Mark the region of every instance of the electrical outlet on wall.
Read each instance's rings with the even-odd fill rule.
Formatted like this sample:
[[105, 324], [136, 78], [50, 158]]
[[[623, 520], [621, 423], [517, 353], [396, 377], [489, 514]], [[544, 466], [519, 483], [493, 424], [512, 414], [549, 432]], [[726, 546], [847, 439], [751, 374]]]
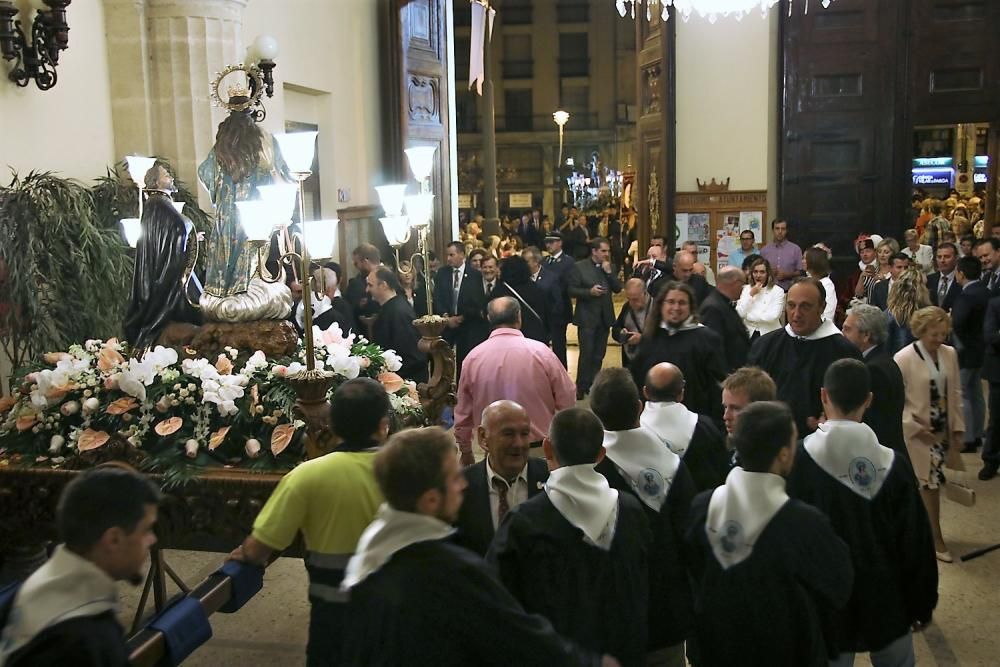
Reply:
[[339, 203], [345, 203], [350, 201], [350, 188], [338, 188], [337, 193], [337, 198]]

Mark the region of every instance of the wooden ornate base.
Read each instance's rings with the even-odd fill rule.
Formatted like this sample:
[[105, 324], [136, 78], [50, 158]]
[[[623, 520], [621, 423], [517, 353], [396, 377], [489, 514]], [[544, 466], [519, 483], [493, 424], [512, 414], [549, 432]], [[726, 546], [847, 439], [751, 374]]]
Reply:
[[444, 409], [449, 406], [454, 406], [456, 402], [455, 389], [455, 379], [456, 371], [454, 350], [441, 336], [446, 326], [446, 322], [443, 318], [431, 316], [418, 319], [413, 322], [422, 337], [418, 344], [418, 348], [429, 356], [431, 367], [431, 374], [428, 383], [418, 385], [418, 391], [425, 414], [429, 423], [434, 424], [440, 423]]
[[182, 323], [171, 323], [166, 327], [156, 344], [177, 348], [182, 353], [184, 348], [196, 349], [201, 356], [209, 358], [216, 356], [228, 346], [249, 354], [260, 349], [268, 358], [279, 358], [292, 355], [297, 348], [298, 336], [293, 324], [286, 320], [262, 320], [253, 322], [237, 323], [209, 323], [199, 326]]

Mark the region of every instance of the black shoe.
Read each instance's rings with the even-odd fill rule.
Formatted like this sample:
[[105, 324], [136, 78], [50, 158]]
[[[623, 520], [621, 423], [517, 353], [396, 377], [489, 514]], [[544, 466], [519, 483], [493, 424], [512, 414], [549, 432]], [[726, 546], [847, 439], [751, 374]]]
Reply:
[[963, 449], [960, 452], [964, 454], [967, 453], [977, 453], [979, 445], [979, 440], [964, 443]]
[[987, 481], [995, 477], [997, 474], [999, 466], [993, 463], [985, 463], [983, 467], [978, 474], [978, 480]]
[[588, 392], [582, 389], [577, 389], [576, 394], [576, 400], [581, 401], [582, 399], [583, 401], [586, 396]]

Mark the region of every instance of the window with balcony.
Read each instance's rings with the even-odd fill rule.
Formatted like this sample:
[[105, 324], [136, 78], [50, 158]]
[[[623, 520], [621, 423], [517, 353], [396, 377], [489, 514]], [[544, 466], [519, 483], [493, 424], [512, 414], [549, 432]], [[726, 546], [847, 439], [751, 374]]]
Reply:
[[561, 77], [584, 77], [589, 76], [589, 59], [588, 32], [568, 32], [559, 34], [559, 71]]
[[533, 78], [532, 40], [531, 35], [514, 34], [503, 36], [503, 47], [502, 74], [504, 79], [516, 79]]
[[533, 107], [532, 92], [529, 88], [525, 90], [508, 90], [504, 91], [505, 111], [502, 128], [508, 131], [531, 131], [533, 120]]

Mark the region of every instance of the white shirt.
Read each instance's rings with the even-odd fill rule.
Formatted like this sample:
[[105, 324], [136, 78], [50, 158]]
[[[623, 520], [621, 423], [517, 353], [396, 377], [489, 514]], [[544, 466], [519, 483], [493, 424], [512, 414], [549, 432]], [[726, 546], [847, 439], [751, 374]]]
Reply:
[[837, 304], [837, 296], [835, 287], [831, 279], [827, 276], [819, 280], [824, 287], [826, 292], [826, 303], [823, 314], [823, 319], [829, 321], [833, 321], [835, 315]]
[[[509, 488], [507, 494], [507, 502], [510, 510], [528, 499], [527, 463]], [[493, 470], [487, 457], [486, 461], [487, 479], [487, 485], [490, 496], [491, 517], [495, 531], [499, 524], [499, 511], [500, 497], [498, 492], [493, 485], [493, 478], [499, 479], [506, 483], [507, 481]]]
[[785, 293], [779, 285], [773, 285], [769, 288], [764, 288], [753, 297], [750, 296], [751, 286], [747, 285], [743, 289], [735, 309], [744, 322], [750, 335], [756, 331], [762, 335], [781, 328], [780, 320], [784, 309]]
[[915, 252], [908, 247], [904, 247], [901, 252], [910, 257], [917, 265], [919, 269], [925, 273], [932, 273], [934, 269], [933, 252], [931, 246], [920, 244], [918, 248]]

